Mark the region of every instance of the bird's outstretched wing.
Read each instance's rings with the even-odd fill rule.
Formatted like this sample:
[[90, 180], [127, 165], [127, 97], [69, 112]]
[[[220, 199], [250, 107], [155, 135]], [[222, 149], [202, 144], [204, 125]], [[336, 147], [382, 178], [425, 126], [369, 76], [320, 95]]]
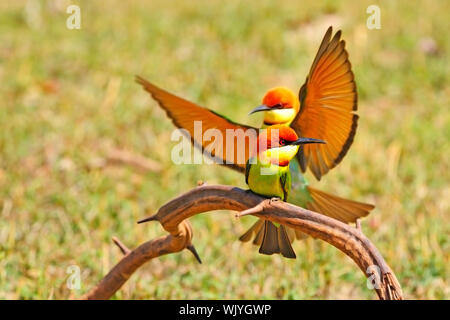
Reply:
[[291, 187], [291, 176], [289, 171], [287, 171], [280, 174], [280, 181], [281, 187], [283, 191], [283, 201], [288, 201], [288, 195], [290, 191]]
[[[252, 146], [256, 143], [257, 129], [252, 127], [236, 123], [208, 109], [201, 107], [194, 103], [174, 95], [152, 84], [137, 75], [136, 80], [160, 105], [178, 128], [187, 130], [192, 143], [204, 153], [218, 163], [229, 167], [243, 173], [245, 172], [246, 163], [252, 150]], [[206, 137], [195, 135], [194, 129], [195, 121], [201, 121], [201, 126], [203, 135], [209, 129], [216, 129], [220, 131], [222, 135], [222, 140], [216, 138], [213, 133], [206, 141]], [[227, 138], [227, 129], [231, 129], [230, 133], [236, 133], [240, 134], [242, 141], [235, 136]], [[227, 143], [229, 144], [227, 149]]]
[[291, 125], [298, 134], [305, 137], [312, 137], [325, 140], [326, 144], [303, 145], [297, 156], [303, 173], [308, 167], [318, 180], [341, 161], [347, 152], [353, 141], [357, 126], [358, 116], [354, 113], [357, 109], [357, 95], [356, 86], [345, 46], [345, 41], [340, 39], [342, 31], [338, 31], [331, 39], [332, 30], [330, 26], [323, 39], [305, 82], [298, 93], [301, 105], [300, 110]]

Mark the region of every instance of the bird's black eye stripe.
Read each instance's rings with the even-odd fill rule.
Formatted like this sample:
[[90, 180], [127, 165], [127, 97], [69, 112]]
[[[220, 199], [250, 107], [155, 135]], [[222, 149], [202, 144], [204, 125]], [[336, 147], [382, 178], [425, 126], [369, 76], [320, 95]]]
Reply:
[[283, 109], [284, 108], [283, 104], [279, 103], [277, 104], [276, 104], [270, 107], [273, 109]]

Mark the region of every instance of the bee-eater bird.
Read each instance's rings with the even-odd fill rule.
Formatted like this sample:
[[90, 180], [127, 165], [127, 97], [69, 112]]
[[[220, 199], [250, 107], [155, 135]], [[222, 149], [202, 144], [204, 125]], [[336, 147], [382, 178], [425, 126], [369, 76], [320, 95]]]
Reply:
[[[356, 131], [358, 117], [357, 112], [357, 97], [356, 86], [344, 42], [339, 31], [332, 37], [332, 28], [330, 27], [325, 34], [307, 77], [297, 96], [289, 89], [282, 87], [271, 89], [264, 96], [262, 101], [263, 105], [254, 109], [251, 113], [264, 111], [264, 122], [262, 127], [277, 124], [291, 127], [301, 137], [311, 137], [324, 140], [327, 144], [308, 144], [301, 146], [294, 161], [290, 161], [290, 170], [292, 174], [292, 191], [288, 201], [294, 204], [348, 223], [354, 222], [359, 218], [366, 216], [375, 206], [341, 198], [310, 187], [301, 173], [309, 169], [318, 180], [343, 159], [353, 141]], [[189, 132], [191, 141], [195, 146], [220, 163], [245, 174], [245, 162], [238, 161], [238, 145], [234, 144], [232, 152], [226, 147], [226, 139], [220, 148], [211, 148], [212, 143], [194, 135], [194, 121], [202, 121], [202, 130], [219, 129], [225, 137], [226, 130], [245, 130], [254, 128], [234, 122], [214, 112], [159, 88], [141, 77], [137, 77], [136, 81], [144, 87], [166, 112], [176, 126]], [[253, 243], [259, 245], [269, 223], [259, 220], [239, 239], [247, 242], [255, 235]], [[251, 147], [245, 149], [245, 160], [249, 159]], [[296, 238], [301, 240], [305, 235], [295, 230]], [[250, 138], [246, 137], [245, 144], [249, 145]]]
[[[298, 151], [301, 144], [325, 143], [324, 141], [312, 138], [298, 137], [294, 130], [287, 126], [281, 125], [273, 125], [262, 131], [258, 137], [258, 145], [256, 154], [249, 158], [246, 165], [245, 175], [246, 181], [251, 191], [257, 194], [268, 197], [276, 197], [288, 202], [291, 187], [291, 173], [289, 167], [289, 162], [294, 158]], [[292, 248], [291, 243], [295, 237], [295, 233], [283, 226], [276, 227], [272, 222], [264, 220], [264, 225], [259, 252], [270, 255], [276, 253], [281, 253], [284, 257], [291, 258], [295, 258], [296, 256]], [[276, 130], [276, 135], [272, 132]]]

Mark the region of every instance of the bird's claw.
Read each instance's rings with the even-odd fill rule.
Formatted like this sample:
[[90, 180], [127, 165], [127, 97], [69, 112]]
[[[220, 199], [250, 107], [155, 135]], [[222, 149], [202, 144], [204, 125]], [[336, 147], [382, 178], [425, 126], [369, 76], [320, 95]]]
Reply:
[[272, 204], [274, 202], [282, 201], [281, 200], [281, 198], [279, 197], [273, 197], [269, 199], [269, 203]]

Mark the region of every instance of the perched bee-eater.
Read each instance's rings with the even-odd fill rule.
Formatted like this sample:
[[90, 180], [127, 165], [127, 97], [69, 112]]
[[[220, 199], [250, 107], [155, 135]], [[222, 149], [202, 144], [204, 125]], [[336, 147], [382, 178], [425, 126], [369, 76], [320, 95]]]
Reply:
[[[250, 112], [264, 112], [264, 122], [262, 127], [276, 124], [291, 127], [299, 137], [310, 137], [324, 140], [327, 144], [307, 144], [300, 147], [295, 159], [289, 163], [292, 174], [292, 191], [288, 201], [294, 204], [348, 223], [354, 222], [359, 218], [366, 216], [375, 206], [341, 198], [310, 187], [301, 173], [309, 169], [318, 180], [343, 159], [353, 141], [356, 131], [358, 117], [357, 112], [357, 97], [356, 86], [344, 42], [339, 31], [332, 37], [332, 27], [326, 32], [305, 82], [299, 91], [298, 96], [288, 89], [283, 87], [271, 89], [264, 96], [261, 105]], [[254, 128], [234, 122], [210, 110], [172, 94], [138, 76], [135, 80], [145, 88], [166, 112], [176, 126], [189, 131], [191, 143], [218, 162], [245, 174], [245, 162], [239, 161], [239, 146], [234, 144], [230, 153], [224, 138], [221, 148], [212, 148], [212, 143], [194, 135], [194, 121], [201, 121], [203, 131], [210, 129], [219, 129], [225, 137], [227, 130], [245, 130]], [[269, 223], [258, 220], [239, 240], [248, 242], [254, 236], [254, 244], [259, 245]], [[249, 159], [252, 147], [246, 148], [244, 158]], [[296, 239], [302, 239], [305, 235], [295, 230]], [[245, 144], [250, 145], [250, 137], [246, 137]], [[295, 232], [289, 229], [289, 234]]]
[[[289, 162], [294, 158], [302, 144], [325, 143], [324, 141], [312, 138], [298, 137], [294, 130], [286, 126], [280, 125], [273, 125], [262, 131], [258, 137], [258, 145], [256, 154], [247, 161], [245, 173], [246, 182], [252, 192], [267, 197], [276, 197], [288, 202], [291, 187], [291, 173], [289, 167]], [[291, 246], [291, 240], [295, 239], [295, 234], [282, 225], [278, 227], [268, 220], [260, 220], [259, 224], [264, 224], [264, 232], [261, 237], [257, 242], [261, 241], [259, 253], [270, 255], [276, 253], [281, 253], [284, 257], [291, 258], [295, 258], [296, 256]]]

